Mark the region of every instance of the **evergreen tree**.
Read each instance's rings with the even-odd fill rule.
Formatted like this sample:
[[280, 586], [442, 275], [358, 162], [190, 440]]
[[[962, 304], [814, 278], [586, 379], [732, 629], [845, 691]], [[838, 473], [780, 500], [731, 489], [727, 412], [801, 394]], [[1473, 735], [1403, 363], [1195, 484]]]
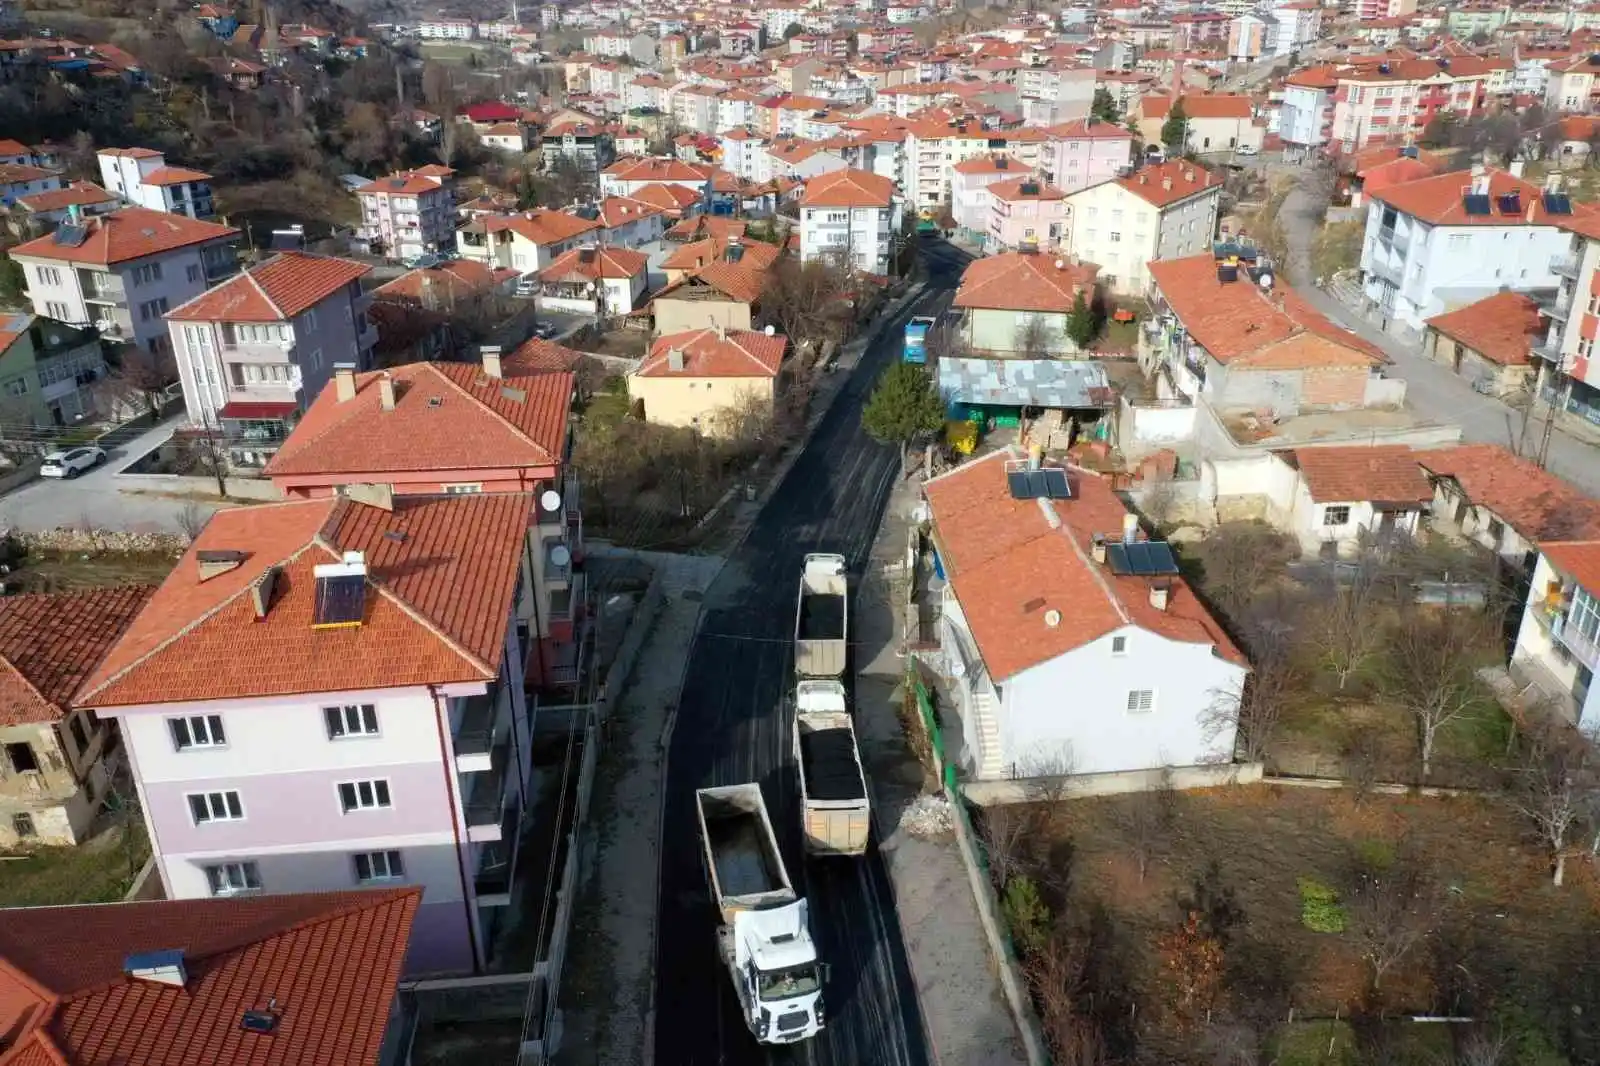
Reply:
[[893, 364], [883, 373], [862, 412], [862, 424], [870, 436], [882, 443], [899, 445], [903, 467], [907, 446], [919, 437], [936, 432], [944, 425], [945, 405], [928, 370], [922, 365], [898, 362]]
[[1098, 324], [1094, 308], [1083, 289], [1079, 289], [1075, 296], [1073, 306], [1068, 316], [1066, 330], [1068, 336], [1080, 350], [1084, 349], [1094, 338], [1098, 330]]
[[1096, 121], [1115, 124], [1121, 121], [1121, 116], [1115, 99], [1109, 90], [1102, 87], [1095, 90], [1090, 113], [1091, 118]]
[[1187, 146], [1188, 120], [1181, 98], [1176, 98], [1161, 129], [1160, 138], [1169, 156], [1181, 155]]

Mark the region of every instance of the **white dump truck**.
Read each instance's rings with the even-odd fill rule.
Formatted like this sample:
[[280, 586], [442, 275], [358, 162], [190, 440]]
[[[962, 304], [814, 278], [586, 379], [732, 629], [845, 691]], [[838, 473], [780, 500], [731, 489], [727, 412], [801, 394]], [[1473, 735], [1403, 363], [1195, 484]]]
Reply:
[[848, 646], [848, 589], [845, 558], [841, 555], [812, 553], [805, 556], [798, 596], [794, 654], [796, 675], [801, 678], [842, 678], [846, 671]]
[[853, 722], [847, 707], [844, 684], [835, 680], [801, 680], [796, 685], [794, 743], [801, 790], [803, 831], [806, 850], [817, 855], [862, 855], [866, 848], [870, 830], [870, 805]]
[[698, 789], [697, 808], [708, 880], [721, 919], [717, 932], [719, 954], [732, 979], [747, 1026], [759, 1042], [770, 1044], [794, 1043], [815, 1036], [823, 1026], [822, 986], [827, 966], [820, 963], [809, 926], [807, 901], [797, 896], [788, 877], [758, 783]]

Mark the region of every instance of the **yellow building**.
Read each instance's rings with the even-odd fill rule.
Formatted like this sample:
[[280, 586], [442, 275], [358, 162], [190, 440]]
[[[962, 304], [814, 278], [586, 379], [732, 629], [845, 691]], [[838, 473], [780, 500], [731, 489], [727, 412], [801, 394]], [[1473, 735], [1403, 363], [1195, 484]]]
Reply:
[[665, 335], [656, 340], [642, 365], [628, 377], [629, 400], [642, 406], [645, 420], [661, 424], [692, 427], [712, 436], [730, 435], [753, 406], [770, 412], [775, 396], [777, 379], [787, 345], [786, 336], [750, 331], [728, 331], [719, 326]]

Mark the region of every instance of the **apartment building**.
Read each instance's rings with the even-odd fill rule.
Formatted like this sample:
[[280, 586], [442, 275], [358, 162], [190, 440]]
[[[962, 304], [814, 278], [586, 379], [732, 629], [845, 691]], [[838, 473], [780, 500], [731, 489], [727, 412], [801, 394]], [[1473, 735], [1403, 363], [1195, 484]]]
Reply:
[[1587, 53], [1544, 64], [1547, 76], [1543, 96], [1543, 106], [1549, 111], [1584, 114], [1593, 114], [1600, 103], [1600, 55]]
[[417, 36], [424, 40], [474, 40], [477, 36], [477, 25], [474, 21], [465, 19], [434, 18], [422, 20], [417, 27]]
[[633, 196], [646, 186], [657, 184], [677, 185], [696, 193], [703, 199], [709, 195], [712, 168], [665, 158], [620, 160], [605, 169], [600, 176], [601, 191], [604, 196]]
[[562, 161], [574, 163], [586, 176], [594, 177], [615, 158], [614, 138], [606, 127], [596, 123], [570, 120], [551, 124], [542, 134], [539, 148], [543, 164], [548, 169], [554, 168]]
[[77, 326], [93, 326], [108, 340], [135, 344], [150, 352], [170, 350], [165, 314], [238, 271], [235, 244], [240, 232], [229, 227], [141, 207], [129, 207], [89, 219], [74, 214], [51, 234], [14, 246], [8, 254], [22, 266], [35, 313]]
[[463, 258], [495, 267], [513, 269], [525, 275], [539, 272], [560, 256], [586, 240], [593, 241], [601, 225], [598, 219], [544, 209], [510, 215], [484, 215], [462, 226], [459, 232], [460, 251]]
[[1596, 361], [1595, 338], [1600, 332], [1600, 225], [1592, 212], [1573, 213], [1570, 198], [1562, 189], [1559, 176], [1552, 176], [1540, 194], [1544, 205], [1563, 217], [1559, 224], [1568, 237], [1567, 248], [1552, 258], [1550, 266], [1559, 281], [1554, 291], [1539, 300], [1539, 314], [1546, 329], [1531, 347], [1540, 395], [1556, 409], [1568, 411], [1600, 425], [1600, 367]]
[[210, 220], [215, 213], [210, 174], [185, 168], [168, 166], [162, 152], [142, 148], [102, 149], [96, 153], [104, 188], [131, 204], [168, 213], [182, 214], [195, 219]]
[[[1217, 153], [1240, 149], [1259, 150], [1264, 138], [1264, 127], [1255, 123], [1251, 97], [1230, 93], [1189, 93], [1179, 97], [1187, 122], [1187, 150], [1197, 153]], [[1174, 104], [1174, 97], [1162, 94], [1148, 94], [1139, 101], [1139, 126], [1146, 144], [1161, 144], [1162, 131]]]
[[1328, 144], [1334, 122], [1334, 98], [1339, 85], [1334, 68], [1323, 66], [1313, 66], [1296, 71], [1285, 79], [1278, 115], [1278, 134], [1285, 144], [1306, 153], [1318, 151]]
[[1119, 296], [1138, 297], [1147, 293], [1150, 277], [1147, 265], [1151, 260], [1186, 257], [1208, 250], [1215, 235], [1223, 182], [1216, 174], [1185, 160], [1174, 160], [1068, 194], [1066, 202], [1070, 220], [1066, 245], [1075, 258], [1101, 266], [1100, 284]]
[[450, 250], [455, 247], [455, 201], [452, 169], [438, 165], [429, 165], [418, 169], [396, 173], [361, 186], [355, 190], [361, 209], [361, 221], [357, 231], [358, 236], [369, 241], [391, 261], [404, 261], [426, 253]]
[[1024, 66], [1017, 72], [1016, 91], [1026, 124], [1034, 126], [1048, 126], [1085, 119], [1089, 114], [1095, 90], [1096, 71], [1091, 67], [1062, 62], [1037, 66]]
[[929, 117], [908, 123], [905, 133], [904, 171], [900, 185], [908, 206], [918, 210], [935, 208], [951, 201], [953, 168], [957, 164], [975, 157], [1002, 154], [1013, 156], [1027, 169], [1042, 168], [1050, 136], [1040, 129], [991, 130], [971, 119]]
[[987, 191], [992, 184], [1030, 175], [1029, 171], [1010, 155], [973, 157], [952, 167], [952, 187], [951, 212], [961, 236], [967, 240], [983, 243], [988, 232], [991, 202]]
[[3, 399], [5, 421], [12, 426], [71, 426], [97, 410], [94, 384], [108, 372], [98, 332], [26, 313], [0, 314], [0, 395]]
[[[1522, 290], [1557, 290], [1561, 279], [1552, 266], [1570, 253], [1571, 201], [1566, 200], [1567, 214], [1552, 212], [1542, 188], [1508, 173], [1475, 164], [1469, 174], [1448, 173], [1388, 186], [1369, 194], [1361, 263], [1363, 291], [1368, 303], [1383, 315], [1420, 331], [1428, 318], [1478, 300], [1503, 288]], [[1559, 296], [1548, 305], [1555, 314], [1565, 314], [1572, 294], [1568, 288], [1565, 306]]]
[[1042, 175], [1050, 184], [1069, 192], [1112, 179], [1132, 167], [1133, 133], [1120, 125], [1089, 118], [1046, 128], [1048, 139], [1040, 147], [1040, 164]]
[[172, 310], [166, 316], [190, 422], [195, 427], [221, 435], [231, 466], [258, 470], [268, 463], [305, 409], [341, 364], [367, 369], [378, 334], [366, 313], [373, 299], [362, 291], [361, 281], [373, 268], [350, 260], [297, 253], [281, 253]]
[[848, 168], [827, 173], [809, 181], [800, 204], [801, 256], [803, 262], [823, 257], [841, 257], [850, 269], [887, 276], [898, 253], [902, 203], [893, 182], [870, 172]]
[[1429, 122], [1442, 111], [1449, 111], [1462, 120], [1484, 111], [1491, 97], [1490, 82], [1497, 71], [1510, 68], [1507, 62], [1469, 56], [1432, 59], [1393, 59], [1355, 69], [1338, 71], [1330, 139], [1343, 152], [1358, 150], [1373, 142], [1400, 141], [1408, 136], [1419, 137]]
[[1067, 227], [1068, 209], [1063, 191], [1033, 178], [1015, 178], [989, 185], [987, 189], [990, 210], [984, 249], [989, 255], [1010, 248], [1052, 249], [1062, 245]]

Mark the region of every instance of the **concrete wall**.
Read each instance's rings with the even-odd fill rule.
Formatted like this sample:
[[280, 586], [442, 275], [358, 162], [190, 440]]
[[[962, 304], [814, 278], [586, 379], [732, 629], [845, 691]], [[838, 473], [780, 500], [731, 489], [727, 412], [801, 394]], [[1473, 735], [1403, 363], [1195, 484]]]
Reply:
[[677, 300], [668, 298], [656, 300], [653, 305], [655, 322], [654, 335], [659, 336], [696, 329], [702, 329], [710, 325], [720, 325], [726, 330], [751, 330], [751, 308], [748, 303], [730, 300]]
[[1263, 781], [1264, 763], [1221, 763], [1209, 765], [1167, 767], [1116, 773], [1080, 774], [1062, 778], [1021, 778], [1009, 780], [967, 782], [962, 786], [965, 797], [974, 804], [986, 807], [1039, 801], [1041, 797], [1064, 798], [1082, 798], [1150, 791], [1169, 786], [1181, 790], [1255, 784]]
[[1135, 405], [1123, 398], [1119, 413], [1119, 443], [1125, 454], [1136, 454], [1141, 447], [1148, 451], [1159, 445], [1189, 440], [1193, 436], [1195, 421], [1195, 409], [1193, 405], [1149, 406]]
[[715, 431], [716, 413], [721, 409], [736, 406], [756, 396], [771, 404], [774, 393], [774, 381], [769, 378], [675, 378], [632, 375], [627, 379], [630, 399], [643, 401], [646, 421], [675, 426], [695, 426], [708, 433]]

